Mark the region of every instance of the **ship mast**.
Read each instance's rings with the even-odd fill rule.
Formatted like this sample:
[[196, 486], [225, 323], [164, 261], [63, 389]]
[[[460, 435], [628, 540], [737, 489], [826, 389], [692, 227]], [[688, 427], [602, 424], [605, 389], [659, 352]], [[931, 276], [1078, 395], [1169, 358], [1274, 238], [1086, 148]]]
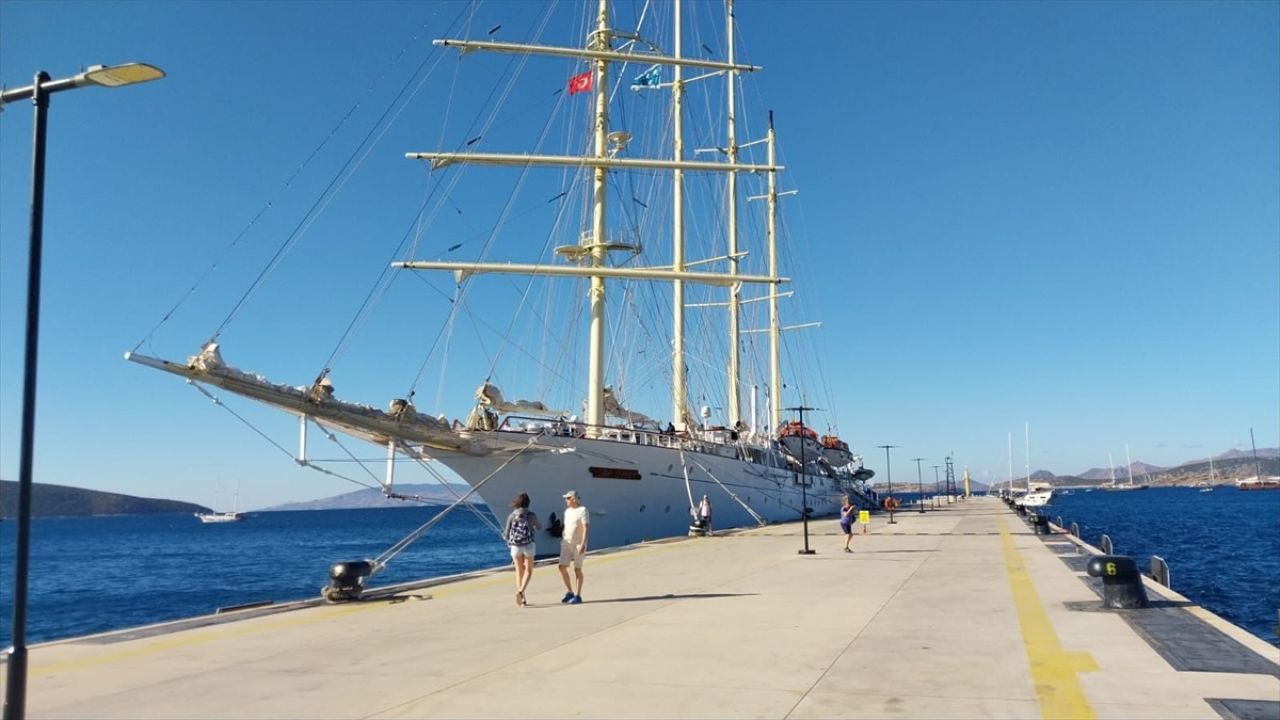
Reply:
[[[590, 278], [590, 311], [587, 420], [589, 436], [595, 437], [604, 423], [606, 279], [616, 278], [673, 282], [673, 422], [683, 428], [689, 415], [687, 408], [687, 381], [685, 364], [684, 283], [689, 282], [731, 287], [734, 334], [731, 383], [730, 419], [736, 422], [741, 416], [737, 394], [737, 293], [741, 282], [774, 285], [790, 280], [777, 274], [773, 216], [776, 212], [775, 156], [771, 126], [768, 164], [739, 163], [731, 120], [729, 163], [708, 162], [684, 159], [682, 113], [685, 84], [710, 75], [685, 80], [681, 73], [684, 66], [729, 73], [731, 78], [729, 98], [732, 119], [734, 96], [732, 79], [739, 73], [760, 70], [758, 66], [734, 64], [731, 41], [729, 63], [681, 56], [680, 1], [675, 1], [675, 52], [670, 56], [613, 50], [614, 31], [609, 26], [609, 0], [599, 0], [597, 22], [585, 49], [469, 40], [435, 40], [435, 44], [467, 51], [483, 50], [494, 52], [581, 58], [593, 62], [594, 132], [593, 152], [586, 156], [575, 156], [466, 152], [409, 152], [406, 158], [429, 161], [433, 170], [459, 164], [535, 167], [579, 167], [592, 169], [592, 229], [576, 245], [557, 247], [555, 251], [577, 266], [462, 261], [396, 261], [391, 266], [404, 269], [453, 271], [458, 282], [477, 274], [514, 274]], [[607, 237], [607, 175], [609, 170], [646, 169], [673, 172], [673, 264], [669, 267], [611, 267], [606, 264], [609, 251], [637, 251], [638, 247], [610, 241]], [[675, 145], [672, 159], [618, 157], [625, 142], [614, 148], [609, 128], [609, 63], [638, 61], [673, 67], [673, 130]], [[684, 249], [684, 197], [683, 174], [686, 170], [730, 173], [731, 240], [730, 273], [689, 271]], [[736, 174], [742, 172], [769, 172], [770, 268], [769, 275], [739, 275], [735, 215]], [[774, 394], [780, 389], [778, 354], [777, 289], [770, 288]], [[780, 400], [774, 400], [774, 425], [778, 423]]]
[[[680, 429], [686, 428], [687, 383], [685, 367], [684, 328], [685, 312], [684, 283], [677, 279], [673, 283], [672, 413], [675, 425]], [[676, 167], [673, 172], [673, 248], [672, 269], [678, 273], [684, 270], [684, 176], [682, 168]], [[673, 67], [672, 98], [673, 139], [674, 143], [673, 160], [678, 163], [683, 160], [683, 113], [684, 85], [682, 75], [682, 66], [677, 62]], [[681, 0], [674, 0], [674, 38], [673, 57], [678, 61], [682, 58], [681, 15]]]
[[[782, 401], [780, 361], [780, 331], [777, 287], [771, 287], [769, 298], [770, 383], [771, 432], [776, 432], [781, 424]], [[776, 170], [769, 170], [767, 180], [767, 233], [769, 264], [769, 276], [776, 278], [778, 274], [776, 231], [777, 200], [778, 196], [776, 185]], [[776, 141], [772, 111], [769, 111], [767, 142], [767, 165], [772, 168], [776, 159]]]
[[[741, 420], [740, 399], [740, 322], [739, 285], [730, 286], [729, 311], [728, 424], [736, 428]], [[727, 182], [728, 243], [729, 276], [737, 276], [739, 269], [737, 218], [737, 173], [729, 172]], [[726, 152], [729, 165], [736, 165], [738, 161], [738, 150], [736, 138], [736, 71], [731, 69], [727, 74], [727, 141]], [[733, 0], [726, 0], [726, 16], [727, 62], [732, 66], [735, 60], [734, 21]]]
[[[589, 298], [590, 313], [587, 422], [589, 435], [594, 436], [605, 421], [604, 408], [604, 358], [606, 293], [604, 277], [593, 275], [590, 280]], [[593, 206], [591, 267], [595, 268], [604, 265], [607, 253], [605, 242], [606, 226], [606, 211], [607, 169], [603, 166], [595, 166], [593, 176]], [[600, 57], [594, 60], [595, 118], [594, 156], [598, 159], [606, 158], [608, 123], [608, 58]], [[608, 0], [599, 0], [597, 28], [590, 41], [590, 50], [609, 51], [612, 45], [608, 17]]]

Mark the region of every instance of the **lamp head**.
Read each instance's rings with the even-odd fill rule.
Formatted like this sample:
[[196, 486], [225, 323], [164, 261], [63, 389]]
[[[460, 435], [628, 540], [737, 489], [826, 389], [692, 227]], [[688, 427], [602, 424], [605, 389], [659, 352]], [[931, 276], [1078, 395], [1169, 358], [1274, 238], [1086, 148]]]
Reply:
[[106, 87], [116, 87], [140, 83], [158, 79], [165, 77], [165, 73], [157, 67], [143, 63], [129, 63], [113, 66], [94, 65], [85, 70], [79, 77], [83, 81], [77, 84], [94, 84]]

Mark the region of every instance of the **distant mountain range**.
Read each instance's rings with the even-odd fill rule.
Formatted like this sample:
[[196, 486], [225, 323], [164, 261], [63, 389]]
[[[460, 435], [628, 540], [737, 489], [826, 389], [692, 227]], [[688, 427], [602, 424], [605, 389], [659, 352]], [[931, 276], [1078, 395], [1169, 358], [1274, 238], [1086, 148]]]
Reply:
[[[314, 500], [282, 504], [260, 509], [264, 511], [287, 511], [353, 509], [403, 507], [410, 501], [387, 498], [380, 489], [370, 488]], [[395, 491], [399, 494], [419, 498], [429, 504], [450, 504], [470, 489], [467, 485], [452, 484], [447, 487], [437, 484], [396, 484]], [[469, 501], [481, 506], [485, 504], [479, 495], [473, 494]]]
[[[1135, 461], [1131, 466], [1132, 475], [1137, 478], [1185, 468], [1208, 464], [1208, 458], [1189, 461], [1173, 467], [1161, 467]], [[1247, 461], [1252, 464], [1253, 456], [1252, 451], [1244, 451], [1233, 449], [1213, 457], [1214, 462], [1231, 464], [1231, 461]], [[1092, 468], [1078, 475], [1080, 479], [1098, 481], [1111, 481], [1111, 468]], [[1262, 448], [1257, 451], [1259, 460], [1280, 458], [1280, 448]], [[1120, 481], [1127, 481], [1128, 473], [1124, 466], [1116, 466], [1115, 477]]]
[[[186, 502], [142, 497], [36, 482], [33, 486], [32, 515], [38, 517], [210, 512], [208, 507]], [[1214, 467], [1211, 477], [1207, 458], [1166, 468], [1135, 461], [1132, 465], [1133, 475], [1137, 482], [1156, 486], [1185, 485], [1205, 483], [1228, 483], [1256, 474], [1252, 451], [1231, 450], [1213, 457]], [[407, 501], [387, 498], [375, 487], [309, 501], [288, 503], [259, 509], [265, 511], [324, 510], [404, 507]], [[469, 490], [466, 485], [405, 484], [396, 486], [396, 492], [430, 504], [448, 504]], [[1110, 482], [1111, 469], [1093, 468], [1077, 476], [1058, 476], [1046, 470], [1032, 472], [1032, 479], [1051, 483], [1060, 487], [1097, 485]], [[17, 514], [18, 487], [15, 481], [0, 480], [0, 518], [14, 518]], [[1257, 452], [1264, 475], [1280, 475], [1280, 448], [1261, 448]], [[1126, 482], [1129, 474], [1124, 467], [1116, 467], [1117, 482]], [[975, 492], [983, 492], [986, 486], [973, 480], [971, 486]], [[472, 495], [471, 501], [478, 505], [486, 504], [478, 495]], [[1017, 477], [1014, 484], [1025, 484], [1025, 478]], [[911, 490], [911, 483], [906, 483], [902, 489]]]
[[[1166, 468], [1135, 461], [1129, 468], [1133, 476], [1140, 478], [1148, 474], [1163, 472]], [[1109, 482], [1113, 471], [1109, 468], [1092, 468], [1077, 477], [1088, 480]], [[1115, 477], [1122, 481], [1127, 480], [1129, 474], [1125, 467], [1121, 466], [1114, 469]]]
[[[1211, 473], [1208, 459], [1195, 460], [1172, 467], [1161, 467], [1135, 461], [1131, 466], [1135, 485], [1165, 486], [1231, 483], [1257, 474], [1252, 451], [1244, 452], [1233, 450], [1213, 457], [1214, 466]], [[1045, 470], [1037, 470], [1031, 474], [1032, 480], [1048, 482], [1058, 487], [1093, 486], [1111, 483], [1111, 469], [1094, 468], [1077, 476], [1069, 475], [1057, 475]], [[1280, 448], [1262, 448], [1256, 452], [1263, 476], [1280, 474]], [[1116, 483], [1127, 484], [1129, 475], [1126, 467], [1120, 466], [1115, 469]], [[1024, 486], [1025, 476], [1014, 477], [1014, 486]], [[996, 482], [992, 486], [999, 487], [1004, 483]]]
[[[209, 508], [194, 504], [171, 500], [144, 498], [133, 496], [44, 483], [32, 483], [32, 517], [52, 517], [143, 514], [185, 512], [209, 512]], [[0, 518], [16, 518], [18, 502], [18, 482], [0, 480]]]

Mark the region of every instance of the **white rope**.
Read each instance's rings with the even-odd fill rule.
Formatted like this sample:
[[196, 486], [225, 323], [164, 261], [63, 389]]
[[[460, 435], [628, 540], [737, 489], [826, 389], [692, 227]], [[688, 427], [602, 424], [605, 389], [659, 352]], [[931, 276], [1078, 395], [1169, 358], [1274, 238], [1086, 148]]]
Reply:
[[678, 451], [681, 462], [689, 504], [689, 508], [691, 517], [696, 516], [696, 510], [693, 499], [688, 469], [688, 466], [685, 460], [685, 454], [682, 447], [678, 447]]
[[[429, 474], [433, 476], [446, 491], [456, 499], [460, 499], [462, 497], [446, 479], [427, 462], [428, 458], [411, 446], [396, 440], [396, 445], [406, 455], [412, 459]], [[484, 524], [494, 531], [498, 537], [502, 538], [502, 529], [498, 527], [496, 520], [492, 514], [483, 512], [472, 503], [467, 503], [467, 508]], [[414, 496], [414, 499], [422, 500], [421, 496]]]
[[495, 469], [481, 481], [472, 486], [470, 490], [427, 522], [390, 548], [374, 560], [373, 574], [377, 574], [392, 559], [420, 537], [456, 507], [465, 501], [518, 457], [535, 444], [538, 436], [534, 436], [527, 444]]
[[[699, 467], [721, 487], [730, 497], [747, 511], [760, 526], [768, 524], [768, 521], [756, 512], [735, 493], [712, 473], [706, 466], [694, 459], [693, 463]], [[682, 460], [683, 463], [683, 452], [681, 452]], [[691, 506], [692, 504], [692, 497], [690, 496]], [[779, 503], [782, 503], [781, 498], [779, 498]]]

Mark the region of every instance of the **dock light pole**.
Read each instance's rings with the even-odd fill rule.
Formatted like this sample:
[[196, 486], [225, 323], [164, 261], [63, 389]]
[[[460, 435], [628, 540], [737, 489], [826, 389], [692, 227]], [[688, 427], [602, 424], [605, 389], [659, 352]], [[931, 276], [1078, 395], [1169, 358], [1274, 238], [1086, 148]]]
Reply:
[[921, 472], [921, 461], [926, 458], [918, 457], [912, 459], [917, 462], [918, 478], [918, 512], [921, 514], [925, 513], [925, 510], [923, 502], [923, 489]]
[[784, 410], [798, 412], [798, 417], [800, 424], [800, 469], [798, 477], [802, 491], [802, 512], [804, 547], [798, 554], [805, 555], [811, 555], [816, 553], [809, 546], [809, 537], [808, 520], [810, 512], [807, 502], [807, 478], [804, 448], [804, 411], [819, 410], [817, 408], [802, 406], [795, 406]]
[[72, 77], [54, 80], [44, 71], [37, 72], [32, 85], [0, 91], [0, 111], [7, 103], [31, 98], [34, 108], [33, 151], [27, 300], [21, 428], [18, 508], [14, 564], [12, 645], [6, 650], [7, 678], [3, 711], [3, 720], [24, 720], [27, 666], [26, 628], [30, 543], [32, 481], [42, 243], [47, 118], [50, 93], [90, 86], [116, 87], [144, 82], [164, 77], [163, 71], [150, 65], [131, 63], [112, 67], [94, 66]]
[[[900, 447], [900, 446], [885, 444], [887, 445], [878, 445], [877, 447], [885, 449], [886, 455], [886, 475], [888, 486], [888, 497], [892, 499], [892, 484], [890, 458], [890, 449]], [[893, 503], [888, 503], [886, 506], [889, 511], [889, 517], [888, 524], [895, 524]]]

